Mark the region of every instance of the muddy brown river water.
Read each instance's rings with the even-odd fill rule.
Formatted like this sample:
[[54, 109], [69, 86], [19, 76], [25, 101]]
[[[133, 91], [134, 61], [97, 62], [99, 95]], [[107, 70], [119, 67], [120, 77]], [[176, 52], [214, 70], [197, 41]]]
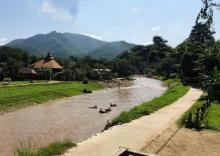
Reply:
[[[166, 88], [160, 81], [146, 78], [137, 78], [130, 86], [110, 89], [107, 89], [96, 91], [91, 94], [85, 94], [49, 102], [34, 106], [29, 107], [13, 112], [8, 113], [0, 116], [0, 156], [9, 156], [13, 155], [13, 151], [20, 141], [26, 143], [30, 142], [32, 145], [37, 147], [44, 146], [49, 143], [67, 138], [70, 138], [73, 142], [77, 142], [85, 140], [91, 136], [102, 131], [108, 120], [112, 119], [123, 111], [131, 108], [144, 102], [152, 100], [152, 99], [161, 95], [165, 92]], [[108, 113], [100, 114], [99, 111], [100, 108], [105, 109], [110, 107], [110, 103], [116, 103], [118, 107], [112, 107], [112, 111]], [[91, 109], [87, 107], [97, 105], [98, 109]]]

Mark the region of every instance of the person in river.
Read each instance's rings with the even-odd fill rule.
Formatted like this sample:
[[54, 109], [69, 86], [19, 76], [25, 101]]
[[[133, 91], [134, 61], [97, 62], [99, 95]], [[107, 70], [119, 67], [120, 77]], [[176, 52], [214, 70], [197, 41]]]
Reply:
[[110, 103], [110, 107], [116, 107], [117, 105], [118, 104], [114, 104]]
[[104, 111], [101, 109], [100, 108], [99, 113], [106, 113], [106, 111]]

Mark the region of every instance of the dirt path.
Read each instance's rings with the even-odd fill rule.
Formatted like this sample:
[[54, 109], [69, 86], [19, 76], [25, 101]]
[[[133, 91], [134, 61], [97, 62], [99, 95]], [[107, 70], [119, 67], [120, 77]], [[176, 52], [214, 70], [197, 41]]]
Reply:
[[173, 124], [168, 128], [160, 135], [149, 143], [145, 144], [141, 151], [156, 154], [162, 156], [177, 156], [175, 155], [182, 156], [208, 156], [206, 155], [215, 156], [219, 156], [220, 150], [220, 133], [218, 132], [213, 131], [209, 130], [204, 130], [199, 132], [192, 129], [180, 128], [180, 129], [175, 125], [177, 124]]
[[114, 127], [113, 128], [95, 136], [93, 136], [87, 140], [77, 144], [77, 147], [70, 149], [63, 155], [68, 156], [77, 156], [75, 155], [84, 156], [98, 156], [96, 155], [103, 156], [109, 156], [113, 155], [118, 152], [120, 146], [130, 148], [134, 150], [140, 150], [151, 142], [161, 134], [181, 116], [185, 111], [189, 109], [192, 105], [199, 97], [202, 93], [202, 91], [194, 88], [190, 88], [189, 92], [184, 96], [169, 106], [165, 107], [154, 113], [148, 116], [145, 116], [139, 119], [135, 120], [130, 123]]

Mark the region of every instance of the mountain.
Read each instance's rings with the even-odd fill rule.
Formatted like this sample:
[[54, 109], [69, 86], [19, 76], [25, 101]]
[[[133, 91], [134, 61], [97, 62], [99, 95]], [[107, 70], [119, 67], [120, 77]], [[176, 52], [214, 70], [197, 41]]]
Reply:
[[66, 33], [59, 33], [55, 31], [53, 31], [47, 34], [38, 34], [29, 38], [25, 39], [17, 39], [12, 41], [5, 46], [7, 46], [20, 48], [28, 52], [32, 55], [41, 56], [45, 56], [49, 52], [55, 57], [62, 57], [60, 58], [71, 56], [82, 56], [89, 55], [95, 58], [105, 58], [112, 59], [116, 57], [116, 56], [124, 51], [128, 51], [135, 45], [123, 41], [109, 42], [102, 41], [85, 35], [80, 34]]
[[92, 56], [94, 58], [99, 58], [101, 57], [110, 59], [114, 59], [116, 56], [125, 51], [131, 51], [129, 50], [135, 46], [136, 45], [128, 43], [124, 41], [114, 41], [116, 42], [111, 42], [106, 44], [103, 46], [88, 53], [88, 55]]

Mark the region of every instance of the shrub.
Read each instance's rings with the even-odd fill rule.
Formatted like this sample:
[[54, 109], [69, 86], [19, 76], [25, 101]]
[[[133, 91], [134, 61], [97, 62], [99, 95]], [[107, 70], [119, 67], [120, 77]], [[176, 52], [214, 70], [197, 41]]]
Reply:
[[178, 75], [175, 73], [171, 73], [170, 76], [171, 79], [175, 79], [174, 80], [178, 78]]
[[83, 84], [88, 84], [88, 79], [86, 77], [83, 81]]
[[3, 81], [6, 82], [10, 83], [12, 81], [11, 78], [4, 78]]
[[11, 78], [4, 78], [3, 81], [3, 85], [9, 85], [7, 84], [11, 83]]

